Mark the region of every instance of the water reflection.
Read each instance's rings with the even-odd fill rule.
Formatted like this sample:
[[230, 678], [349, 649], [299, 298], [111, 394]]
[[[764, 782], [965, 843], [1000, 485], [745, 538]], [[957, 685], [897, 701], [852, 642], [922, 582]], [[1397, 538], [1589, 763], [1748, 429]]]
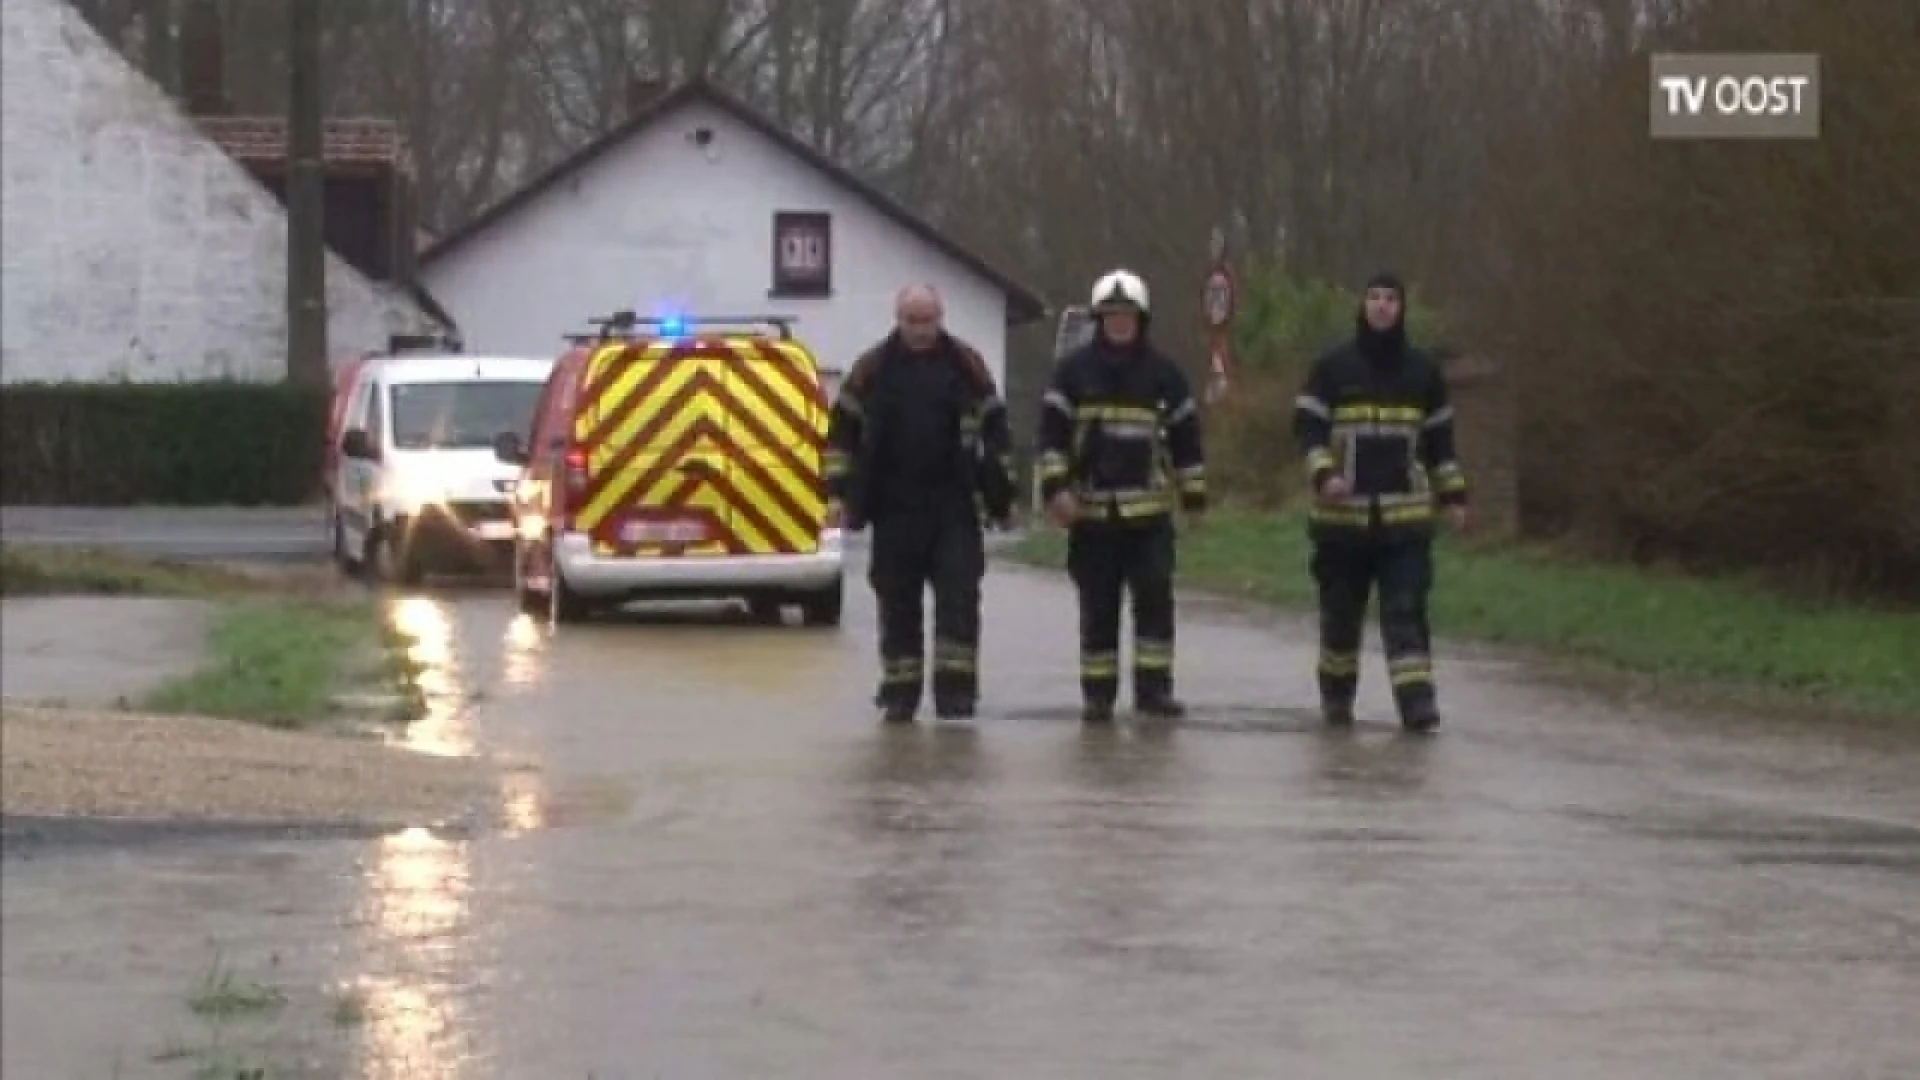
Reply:
[[878, 733], [858, 771], [859, 786], [872, 796], [870, 805], [881, 812], [879, 820], [885, 821], [890, 811], [908, 812], [931, 809], [953, 809], [953, 795], [964, 796], [982, 780], [985, 762], [979, 730], [969, 725], [942, 724], [927, 726], [887, 726]]
[[528, 769], [507, 772], [501, 778], [501, 823], [507, 836], [516, 836], [543, 828], [548, 824], [548, 802], [544, 776], [540, 771]]
[[1178, 761], [1174, 726], [1165, 724], [1084, 726], [1074, 746], [1072, 772], [1077, 780], [1094, 789], [1115, 793], [1146, 794], [1167, 786], [1173, 778]]
[[1058, 908], [1064, 920], [1057, 943], [1074, 961], [1122, 962], [1141, 948], [1151, 949], [1172, 911], [1166, 895], [1181, 888], [1181, 860], [1192, 855], [1193, 834], [1177, 820], [1192, 809], [1176, 797], [1180, 761], [1176, 728], [1161, 722], [1084, 727], [1071, 747], [1067, 770], [1072, 785], [1065, 847], [1058, 860]]
[[[366, 945], [359, 991], [363, 1004], [361, 1075], [369, 1080], [450, 1080], [465, 1074], [456, 988], [469, 964], [468, 896], [472, 866], [467, 841], [442, 837], [424, 828], [412, 828], [381, 839], [366, 875]], [[394, 737], [406, 749], [442, 756], [467, 756], [476, 752], [456, 620], [447, 600], [426, 593], [395, 597], [388, 611], [389, 624], [407, 640], [406, 653], [424, 700], [422, 714]], [[509, 821], [534, 817], [538, 807], [503, 786], [503, 808]]]
[[539, 682], [545, 671], [542, 655], [547, 639], [541, 632], [540, 623], [533, 615], [523, 612], [510, 619], [503, 638], [504, 656], [502, 680], [507, 687], [518, 689], [530, 688]]
[[932, 933], [951, 934], [963, 929], [976, 905], [968, 900], [969, 892], [983, 885], [975, 869], [990, 831], [990, 809], [982, 789], [990, 771], [978, 731], [968, 726], [935, 725], [881, 729], [856, 766], [852, 785], [857, 833], [872, 843], [871, 864], [859, 879], [861, 905], [887, 925], [912, 937]]
[[1438, 749], [1437, 740], [1425, 736], [1397, 735], [1382, 739], [1363, 738], [1352, 733], [1334, 732], [1313, 740], [1313, 769], [1319, 787], [1345, 798], [1380, 800], [1398, 798], [1418, 793], [1427, 786], [1434, 756]]
[[367, 876], [367, 960], [372, 972], [358, 985], [364, 1004], [361, 1075], [368, 1080], [452, 1080], [465, 1074], [466, 1054], [456, 991], [459, 974], [468, 964], [470, 860], [467, 841], [441, 838], [425, 828], [412, 828], [383, 838]]
[[424, 713], [399, 735], [397, 742], [407, 749], [443, 756], [466, 756], [474, 752], [459, 659], [455, 624], [444, 600], [431, 595], [415, 594], [396, 598], [388, 614], [392, 628], [407, 639], [407, 656], [416, 671], [417, 683], [424, 696]]

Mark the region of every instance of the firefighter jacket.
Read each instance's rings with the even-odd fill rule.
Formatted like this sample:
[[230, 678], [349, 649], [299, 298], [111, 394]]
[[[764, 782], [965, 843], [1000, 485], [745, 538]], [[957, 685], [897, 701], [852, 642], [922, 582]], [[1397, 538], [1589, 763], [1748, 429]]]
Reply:
[[1436, 361], [1417, 349], [1403, 348], [1382, 359], [1370, 358], [1353, 342], [1334, 348], [1316, 361], [1295, 404], [1294, 432], [1311, 485], [1316, 493], [1330, 477], [1343, 477], [1348, 491], [1337, 500], [1317, 500], [1310, 514], [1310, 531], [1321, 537], [1431, 535], [1435, 505], [1466, 504], [1468, 483], [1456, 455], [1452, 406], [1444, 374]]
[[1081, 521], [1141, 521], [1171, 514], [1177, 505], [1193, 513], [1205, 509], [1207, 502], [1204, 447], [1198, 408], [1184, 375], [1173, 361], [1146, 343], [1127, 351], [1097, 339], [1059, 361], [1043, 400], [1039, 423], [1037, 472], [1044, 500], [1069, 490], [1081, 504]]
[[[916, 498], [964, 495], [988, 521], [1009, 519], [1016, 488], [1007, 410], [986, 362], [974, 348], [944, 332], [935, 346], [936, 357], [910, 355], [896, 332], [860, 356], [845, 379], [831, 411], [823, 463], [829, 496], [841, 504], [848, 526], [858, 529], [881, 513], [922, 509]], [[904, 462], [930, 463], [944, 491], [915, 491], [922, 478], [898, 475]]]

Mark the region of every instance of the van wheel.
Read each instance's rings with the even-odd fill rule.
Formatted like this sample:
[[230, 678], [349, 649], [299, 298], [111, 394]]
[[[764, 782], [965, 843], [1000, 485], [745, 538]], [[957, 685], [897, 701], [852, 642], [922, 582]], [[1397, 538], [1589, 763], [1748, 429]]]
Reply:
[[417, 586], [425, 579], [425, 570], [417, 555], [405, 541], [403, 526], [396, 523], [376, 525], [368, 534], [363, 562], [375, 570], [378, 580], [406, 587]]
[[837, 578], [831, 585], [807, 596], [801, 603], [803, 625], [811, 627], [837, 627], [842, 623], [843, 600], [843, 579]]
[[750, 618], [757, 623], [773, 626], [783, 625], [783, 605], [777, 597], [755, 596], [748, 599], [747, 605]]
[[350, 577], [359, 577], [365, 566], [363, 559], [357, 558], [350, 552], [342, 520], [337, 509], [330, 512], [330, 527], [332, 539], [332, 557], [336, 565], [342, 573]]

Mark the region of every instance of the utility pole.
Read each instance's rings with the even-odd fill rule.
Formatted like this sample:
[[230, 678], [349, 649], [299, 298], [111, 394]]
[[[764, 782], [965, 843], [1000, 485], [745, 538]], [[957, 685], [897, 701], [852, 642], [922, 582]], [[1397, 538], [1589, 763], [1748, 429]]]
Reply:
[[177, 62], [175, 36], [175, 12], [172, 0], [143, 0], [139, 9], [143, 30], [143, 61], [147, 75], [164, 89], [171, 91], [176, 87]]
[[287, 370], [290, 381], [322, 386], [329, 383], [324, 222], [324, 124], [321, 88], [321, 0], [288, 0], [289, 80], [286, 157], [287, 161]]

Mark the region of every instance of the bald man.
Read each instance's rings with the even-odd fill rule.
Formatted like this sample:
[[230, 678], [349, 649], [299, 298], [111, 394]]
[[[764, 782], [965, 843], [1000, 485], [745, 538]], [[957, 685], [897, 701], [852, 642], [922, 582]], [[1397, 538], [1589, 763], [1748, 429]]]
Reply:
[[[981, 354], [944, 330], [941, 298], [930, 285], [903, 288], [895, 299], [895, 330], [856, 360], [832, 409], [826, 463], [832, 514], [851, 532], [872, 525], [869, 579], [879, 607], [882, 674], [876, 701], [887, 723], [912, 723], [930, 681], [937, 717], [971, 719], [977, 707], [981, 584], [985, 570], [983, 524], [1007, 525], [1014, 495], [1009, 430], [1004, 402]], [[931, 587], [934, 600], [934, 642], [930, 680], [923, 625], [925, 592]]]

